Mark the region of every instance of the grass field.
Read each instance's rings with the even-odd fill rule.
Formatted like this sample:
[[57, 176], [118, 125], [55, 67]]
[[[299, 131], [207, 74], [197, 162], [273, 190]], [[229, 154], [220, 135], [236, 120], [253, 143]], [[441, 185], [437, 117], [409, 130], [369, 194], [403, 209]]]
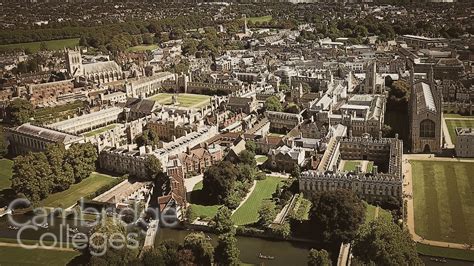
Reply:
[[81, 182], [77, 184], [73, 184], [70, 188], [66, 190], [61, 192], [55, 193], [49, 196], [41, 202], [41, 206], [50, 207], [59, 207], [66, 208], [71, 206], [77, 202], [81, 197], [84, 197], [96, 191], [100, 188], [114, 181], [114, 180], [111, 176], [97, 173], [92, 173], [89, 177], [85, 179]]
[[64, 120], [69, 118], [67, 117], [72, 117], [76, 114], [78, 109], [84, 108], [84, 102], [77, 101], [75, 102], [69, 103], [59, 106], [55, 107], [51, 107], [39, 108], [34, 110], [34, 120], [41, 123], [50, 123], [55, 122], [58, 120]]
[[112, 124], [93, 130], [83, 134], [86, 137], [91, 137], [107, 131], [111, 129], [116, 127], [118, 125], [116, 124]]
[[[371, 205], [372, 204], [367, 204], [366, 215], [366, 222], [369, 222], [374, 220], [375, 218], [376, 220], [376, 216], [377, 210], [376, 212], [377, 206]], [[389, 221], [393, 220], [392, 219], [392, 216], [390, 212], [386, 210], [379, 207], [378, 210], [378, 214], [377, 218], [379, 219], [383, 219]]]
[[[177, 106], [191, 108], [200, 108], [205, 106], [210, 103], [209, 102], [210, 96], [205, 95], [193, 94], [177, 94], [178, 96], [177, 100], [178, 102]], [[169, 93], [160, 93], [150, 97], [149, 99], [154, 100], [161, 104], [166, 105], [171, 105], [172, 103], [172, 98], [173, 94]]]
[[465, 250], [457, 249], [446, 248], [430, 246], [428, 245], [417, 243], [417, 252], [424, 255], [431, 256], [447, 258], [457, 259], [461, 260], [474, 261], [474, 251]]
[[263, 163], [269, 158], [266, 156], [262, 156], [258, 155], [260, 156], [256, 157], [256, 162], [259, 163]]
[[270, 15], [266, 15], [268, 16], [255, 17], [251, 17], [247, 18], [247, 21], [252, 23], [256, 23], [256, 22], [260, 23], [264, 22], [268, 22], [272, 20], [272, 16]]
[[474, 116], [466, 116], [458, 114], [445, 114], [447, 113], [443, 114], [443, 117], [448, 118], [467, 118], [472, 119], [470, 118], [474, 119]]
[[17, 247], [0, 247], [0, 265], [56, 265], [60, 266], [67, 265], [72, 259], [81, 254], [76, 251], [66, 251], [50, 250], [38, 249], [30, 250]]
[[203, 184], [201, 180], [200, 182], [195, 185], [191, 194], [190, 200], [193, 212], [194, 212], [197, 217], [206, 218], [213, 218], [217, 212], [217, 210], [223, 205], [209, 205], [203, 202], [202, 203], [200, 197], [203, 197], [202, 193]]
[[410, 161], [412, 166], [413, 180], [413, 188], [415, 223], [415, 227], [416, 233], [426, 239], [459, 243], [474, 243], [474, 174], [474, 163], [464, 162], [456, 162]]
[[445, 120], [448, 128], [449, 134], [454, 145], [456, 142], [456, 134], [455, 130], [457, 127], [470, 128], [474, 128], [474, 119], [468, 120], [466, 119], [462, 120], [457, 120], [447, 119]]
[[[72, 39], [65, 39], [59, 40], [45, 41], [46, 46], [48, 50], [60, 50], [65, 48], [72, 48], [79, 45], [79, 38], [74, 38]], [[4, 45], [0, 45], [0, 51], [10, 50], [17, 49], [28, 49], [32, 52], [36, 52], [40, 50], [41, 44], [43, 42], [30, 42], [30, 43], [8, 44]]]
[[344, 165], [343, 170], [346, 171], [355, 171], [357, 166], [360, 165], [360, 161], [356, 161], [348, 160], [344, 162]]
[[132, 52], [150, 51], [159, 48], [159, 46], [155, 44], [150, 44], [152, 45], [140, 45], [131, 47], [127, 49], [127, 51]]
[[244, 225], [253, 223], [257, 222], [258, 218], [258, 211], [264, 200], [270, 199], [272, 195], [275, 191], [277, 185], [281, 183], [283, 179], [278, 177], [268, 176], [265, 180], [258, 180], [256, 186], [252, 193], [244, 204], [232, 215], [232, 219], [236, 225]]
[[0, 159], [0, 190], [2, 190], [10, 187], [11, 186], [11, 182], [10, 179], [12, 175], [12, 171], [13, 161], [8, 159]]

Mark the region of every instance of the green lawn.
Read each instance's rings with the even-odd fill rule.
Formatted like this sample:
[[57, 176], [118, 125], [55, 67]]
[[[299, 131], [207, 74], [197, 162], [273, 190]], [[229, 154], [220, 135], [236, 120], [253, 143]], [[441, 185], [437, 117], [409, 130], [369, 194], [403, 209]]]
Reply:
[[[66, 48], [74, 48], [74, 47], [79, 45], [79, 38], [74, 38], [70, 39], [65, 39], [59, 40], [45, 41], [47, 49], [50, 50], [60, 50]], [[28, 49], [32, 52], [36, 52], [40, 50], [40, 48], [41, 42], [31, 42], [29, 43], [24, 43], [12, 44], [0, 45], [0, 51], [3, 51], [17, 49]]]
[[470, 128], [474, 128], [474, 119], [468, 120], [466, 119], [462, 120], [457, 120], [447, 119], [445, 120], [448, 128], [449, 134], [454, 145], [456, 142], [456, 134], [455, 130], [457, 127]]
[[72, 259], [81, 254], [77, 251], [62, 251], [54, 250], [36, 249], [30, 250], [17, 247], [0, 247], [0, 265], [56, 265], [60, 266], [67, 265]]
[[34, 120], [41, 123], [49, 123], [56, 122], [56, 120], [64, 120], [74, 116], [77, 112], [77, 110], [84, 107], [84, 102], [77, 101], [75, 102], [69, 103], [59, 106], [52, 107], [40, 108], [34, 110]]
[[263, 163], [269, 158], [266, 156], [259, 156], [256, 158], [256, 162], [259, 163]]
[[415, 223], [415, 229], [418, 234], [426, 239], [459, 243], [474, 243], [474, 174], [474, 163], [468, 162], [414, 161], [410, 161], [413, 171], [413, 188]]
[[443, 117], [448, 118], [469, 118], [474, 119], [474, 116], [466, 116], [458, 114], [449, 114], [445, 113], [444, 115], [443, 113]]
[[[377, 206], [371, 205], [372, 204], [367, 204], [366, 215], [366, 222], [368, 222], [372, 221], [376, 219], [376, 215], [377, 211], [376, 212]], [[393, 218], [390, 212], [380, 207], [378, 207], [378, 214], [377, 219], [381, 219], [389, 221], [392, 221]]]
[[85, 179], [81, 182], [77, 184], [72, 185], [69, 189], [61, 192], [55, 193], [49, 196], [41, 202], [41, 206], [50, 207], [57, 207], [68, 208], [74, 204], [82, 197], [88, 196], [90, 194], [96, 191], [100, 188], [113, 182], [115, 179], [108, 175], [96, 173], [92, 173], [91, 176]]
[[111, 124], [94, 130], [93, 130], [83, 134], [86, 137], [91, 137], [107, 131], [116, 127], [118, 125], [116, 124]]
[[12, 171], [13, 161], [8, 159], [0, 159], [0, 190], [2, 190], [10, 187], [11, 186], [11, 182], [10, 179], [12, 175]]
[[356, 161], [348, 160], [344, 162], [344, 165], [343, 170], [346, 171], [355, 171], [357, 166], [360, 165], [360, 161]]
[[457, 249], [446, 248], [430, 246], [428, 245], [417, 243], [417, 252], [424, 255], [448, 258], [457, 259], [461, 260], [474, 261], [474, 251], [465, 250]]
[[[182, 94], [177, 94], [178, 98], [177, 99], [178, 103], [177, 105], [181, 107], [196, 108], [200, 108], [205, 106], [210, 103], [209, 102], [210, 96], [197, 94], [184, 94], [180, 93]], [[161, 104], [166, 105], [171, 105], [172, 103], [172, 98], [173, 94], [169, 93], [160, 93], [150, 97], [149, 99], [154, 100]]]
[[248, 20], [248, 22], [254, 23], [258, 22], [260, 23], [264, 22], [268, 22], [272, 20], [272, 16], [270, 15], [266, 15], [268, 16], [254, 17], [250, 17], [246, 20]]
[[147, 51], [154, 50], [158, 48], [159, 48], [159, 46], [155, 44], [150, 44], [152, 45], [140, 45], [131, 47], [127, 49], [127, 51], [132, 52], [136, 52]]
[[200, 197], [203, 197], [202, 193], [203, 183], [201, 180], [200, 182], [195, 185], [192, 193], [190, 199], [191, 206], [193, 211], [197, 217], [206, 218], [210, 218], [214, 217], [217, 212], [217, 210], [223, 205], [209, 205], [203, 202], [202, 203]]
[[367, 165], [366, 173], [367, 171], [367, 173], [371, 173], [372, 172], [374, 163], [371, 161], [369, 161]]
[[258, 180], [256, 186], [252, 193], [245, 203], [232, 215], [232, 219], [236, 225], [244, 225], [254, 223], [258, 220], [258, 211], [264, 200], [270, 199], [276, 188], [278, 184], [282, 183], [283, 179], [278, 177], [271, 176], [267, 176], [265, 180]]

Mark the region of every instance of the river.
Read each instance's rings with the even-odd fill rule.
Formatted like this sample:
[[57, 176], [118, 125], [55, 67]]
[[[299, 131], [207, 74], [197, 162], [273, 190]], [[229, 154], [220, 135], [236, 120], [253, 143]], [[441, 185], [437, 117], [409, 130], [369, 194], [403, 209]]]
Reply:
[[[325, 247], [314, 244], [284, 241], [276, 241], [251, 237], [237, 236], [238, 243], [237, 244], [240, 251], [240, 260], [248, 264], [283, 265], [306, 265], [308, 252], [311, 248], [321, 249]], [[42, 234], [48, 232], [60, 237], [61, 233], [63, 242], [67, 240], [66, 231], [63, 226], [62, 234], [60, 226], [64, 221], [58, 218], [53, 218], [49, 223], [49, 228], [40, 228], [36, 230], [31, 229], [23, 231], [22, 235], [22, 239], [38, 240]], [[181, 243], [184, 239], [191, 231], [164, 228], [160, 228], [154, 243], [157, 245], [162, 241], [168, 239], [172, 239]], [[2, 217], [0, 220], [0, 238], [4, 238], [15, 239], [20, 231], [9, 229], [8, 217]], [[439, 265], [474, 266], [473, 262], [454, 260], [447, 260], [447, 263], [441, 263], [430, 260], [430, 257], [425, 256], [421, 256], [426, 265], [434, 266]], [[259, 253], [266, 255], [275, 257], [275, 260], [264, 260], [257, 257]], [[28, 221], [29, 217], [22, 215], [16, 215], [15, 219], [20, 222]], [[83, 226], [78, 226], [79, 232], [87, 233], [91, 227]], [[213, 245], [217, 245], [217, 236], [213, 234], [206, 234], [211, 237]], [[75, 220], [65, 220], [66, 225], [67, 224], [75, 228]], [[46, 238], [43, 240], [51, 240], [51, 238]]]

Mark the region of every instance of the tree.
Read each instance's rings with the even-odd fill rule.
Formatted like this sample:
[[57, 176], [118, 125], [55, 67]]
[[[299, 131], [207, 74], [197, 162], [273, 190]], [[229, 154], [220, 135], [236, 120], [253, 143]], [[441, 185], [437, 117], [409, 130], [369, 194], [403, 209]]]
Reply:
[[135, 140], [135, 141], [139, 147], [143, 146], [152, 145], [158, 145], [159, 141], [159, 137], [157, 133], [155, 131], [147, 129], [145, 129], [142, 133], [142, 134], [136, 137]]
[[308, 266], [331, 266], [332, 264], [329, 254], [326, 250], [323, 249], [319, 251], [315, 249], [311, 249], [309, 254], [308, 257]]
[[37, 203], [48, 196], [51, 191], [52, 183], [51, 177], [52, 173], [47, 157], [44, 153], [29, 153], [24, 156], [15, 157], [12, 171], [13, 173], [11, 179], [12, 183], [11, 188], [18, 194], [23, 195], [33, 203]]
[[215, 216], [214, 215], [215, 229], [218, 234], [233, 233], [231, 232], [235, 233], [235, 229], [234, 224], [231, 218], [232, 214], [232, 213], [229, 208], [225, 207], [227, 206], [223, 206], [218, 209], [218, 210]]
[[[173, 240], [163, 240], [165, 241], [161, 242], [157, 249], [162, 256], [165, 263], [165, 265], [179, 265], [179, 260], [180, 262], [179, 255], [179, 251], [180, 247], [179, 243]], [[156, 261], [153, 265], [157, 265]]]
[[148, 249], [143, 251], [142, 261], [143, 265], [147, 266], [164, 265], [168, 265], [165, 262], [163, 255], [163, 253], [156, 249]]
[[354, 238], [359, 226], [365, 221], [365, 206], [361, 200], [351, 191], [343, 189], [338, 189], [333, 191], [325, 191], [317, 194], [312, 201], [312, 206], [310, 214], [310, 222], [314, 228], [320, 229], [324, 240], [330, 242], [349, 242]]
[[250, 140], [246, 142], [245, 147], [247, 151], [251, 152], [256, 153], [256, 147], [257, 149], [256, 143], [252, 140]]
[[231, 163], [227, 161], [221, 161], [215, 165], [210, 167], [205, 171], [203, 179], [203, 192], [209, 196], [209, 199], [215, 199], [218, 203], [222, 204], [226, 198], [230, 196], [234, 190], [235, 186], [235, 182], [238, 175], [239, 174], [235, 166]]
[[24, 99], [21, 99], [17, 98], [19, 99], [14, 99], [8, 106], [6, 109], [6, 117], [8, 118], [8, 122], [16, 126], [29, 122], [31, 117], [33, 117], [33, 112], [34, 108], [32, 104], [28, 101]]
[[89, 176], [96, 168], [96, 163], [98, 156], [97, 151], [94, 145], [90, 143], [83, 143], [85, 144], [77, 143], [73, 143], [67, 151], [66, 156], [66, 162], [72, 166], [74, 174], [75, 183], [78, 183]]
[[184, 238], [183, 248], [186, 249], [191, 250], [194, 256], [194, 264], [201, 265], [211, 265], [213, 261], [213, 257], [214, 249], [211, 243], [207, 239], [203, 232], [198, 233], [191, 233]]
[[252, 152], [247, 150], [243, 150], [239, 155], [239, 160], [241, 164], [250, 165], [248, 166], [254, 167], [256, 166], [255, 153]]
[[276, 96], [272, 96], [266, 99], [268, 100], [265, 101], [265, 105], [264, 105], [266, 110], [269, 111], [275, 111], [280, 112], [284, 109], [283, 108], [280, 101], [279, 100]]
[[276, 211], [275, 204], [271, 201], [265, 201], [262, 205], [258, 211], [259, 218], [258, 223], [262, 226], [266, 228], [270, 226], [273, 222], [277, 214]]
[[[101, 256], [92, 256], [90, 261], [91, 265], [134, 265], [138, 263], [139, 243], [137, 239], [130, 239], [124, 226], [121, 221], [114, 217], [110, 217], [104, 216], [100, 223], [95, 226], [93, 230], [94, 231], [89, 241], [94, 245], [89, 245], [89, 249], [97, 254], [104, 254]], [[119, 241], [116, 246], [122, 244], [122, 248], [116, 248], [110, 244], [109, 246], [110, 241]]]
[[152, 155], [147, 155], [145, 159], [145, 163], [146, 173], [149, 179], [157, 181], [158, 185], [160, 186], [168, 180], [168, 176], [164, 173], [163, 172], [162, 165], [160, 161], [156, 156]]
[[240, 262], [239, 259], [240, 252], [237, 246], [237, 240], [234, 234], [228, 233], [219, 236], [218, 244], [215, 250], [215, 258], [217, 265], [239, 265]]
[[0, 126], [0, 158], [1, 158], [5, 157], [8, 153], [8, 146], [6, 142], [5, 131], [4, 133], [4, 128]]
[[75, 181], [73, 168], [66, 160], [66, 150], [64, 146], [60, 144], [54, 144], [48, 146], [45, 153], [49, 163], [52, 173], [51, 177], [52, 183], [52, 191], [55, 192], [59, 191], [63, 191], [69, 188]]
[[353, 253], [356, 257], [359, 260], [366, 264], [374, 263], [376, 265], [421, 265], [422, 263], [417, 254], [415, 242], [411, 238], [410, 233], [406, 230], [402, 230], [401, 228], [391, 221], [382, 219], [377, 219], [366, 224], [361, 227], [357, 236], [354, 241], [353, 248]]

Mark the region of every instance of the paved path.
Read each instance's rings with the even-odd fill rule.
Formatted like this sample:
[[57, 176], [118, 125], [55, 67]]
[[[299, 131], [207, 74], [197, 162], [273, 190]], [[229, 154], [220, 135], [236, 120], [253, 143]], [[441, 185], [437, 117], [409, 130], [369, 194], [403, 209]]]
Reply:
[[202, 174], [189, 178], [185, 179], [185, 183], [186, 191], [189, 192], [193, 191], [194, 186], [198, 183], [203, 180], [203, 176]]
[[257, 182], [255, 179], [253, 182], [253, 184], [246, 196], [241, 202], [237, 208], [236, 209], [232, 211], [232, 214], [234, 214], [248, 199], [252, 193], [256, 186]]
[[453, 149], [455, 147], [453, 143], [450, 135], [449, 132], [446, 121], [444, 120], [448, 119], [443, 117], [442, 122], [442, 127], [444, 139], [446, 143], [446, 148], [451, 149]]
[[[420, 243], [434, 246], [461, 249], [467, 250], [465, 244], [454, 243], [438, 241], [431, 240], [427, 240], [420, 236], [416, 234], [415, 230], [414, 213], [413, 192], [412, 183], [412, 172], [411, 165], [408, 160], [418, 160], [441, 161], [448, 161], [457, 162], [461, 161], [474, 162], [474, 160], [461, 160], [454, 158], [435, 157], [430, 154], [417, 154], [415, 155], [403, 155], [404, 182], [403, 187], [404, 198], [407, 202], [407, 225], [408, 229], [411, 234], [414, 241]], [[474, 250], [474, 246], [469, 249]], [[408, 195], [407, 197], [404, 195]]]
[[377, 206], [375, 210], [374, 217], [376, 220], [378, 218], [379, 214], [379, 206]]
[[451, 118], [449, 117], [445, 117], [445, 119], [452, 120], [474, 120], [474, 117], [455, 117]]
[[291, 177], [290, 174], [284, 174], [276, 172], [270, 172], [272, 173], [268, 173], [266, 174], [267, 178], [269, 176], [273, 176], [282, 178], [289, 179]]

